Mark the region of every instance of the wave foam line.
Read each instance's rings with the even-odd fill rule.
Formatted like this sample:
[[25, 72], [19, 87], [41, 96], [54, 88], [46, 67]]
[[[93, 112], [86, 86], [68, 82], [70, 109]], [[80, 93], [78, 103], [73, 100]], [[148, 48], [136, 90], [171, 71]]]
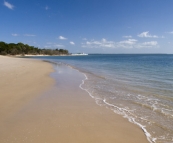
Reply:
[[[141, 124], [135, 121], [135, 118], [129, 117], [127, 114], [126, 115], [124, 111], [129, 112], [128, 110], [122, 108], [118, 108], [120, 107], [114, 105], [107, 102], [106, 103], [106, 99], [102, 100], [104, 101], [104, 103], [108, 105], [118, 109], [118, 110], [122, 111], [123, 114], [124, 112], [124, 116], [123, 117], [128, 119], [129, 121], [130, 122], [135, 124], [139, 126], [144, 132], [146, 136], [148, 141], [151, 143], [155, 142], [153, 143], [155, 143], [156, 139], [157, 138], [152, 138], [150, 133], [146, 130], [145, 126], [144, 126]], [[115, 110], [114, 112], [116, 112]]]
[[[128, 119], [128, 121], [132, 123], [137, 125], [142, 129], [146, 136], [148, 141], [151, 143], [155, 142], [157, 140], [156, 138], [152, 138], [150, 133], [146, 130], [145, 126], [144, 126], [141, 124], [135, 121], [135, 118], [130, 117], [123, 111], [129, 112], [131, 114], [128, 110], [122, 108], [118, 108], [120, 107], [114, 105], [107, 102], [106, 103], [106, 99], [103, 100], [104, 99], [99, 98], [95, 98], [88, 90], [83, 88], [82, 86], [85, 82], [85, 80], [88, 80], [88, 76], [87, 78], [86, 74], [83, 73], [83, 74], [85, 77], [85, 78], [79, 86], [82, 90], [86, 91], [90, 96], [91, 97], [96, 100], [102, 100], [105, 104], [109, 106], [111, 106], [118, 109], [118, 110], [122, 112], [117, 113], [123, 115], [123, 117]], [[114, 112], [116, 113], [115, 109]]]
[[82, 82], [79, 86], [82, 90], [86, 91], [91, 97], [95, 99], [93, 95], [92, 97], [92, 95], [88, 90], [83, 88], [82, 85], [84, 84], [85, 80], [88, 80], [88, 76], [87, 78], [86, 74], [83, 73], [83, 74], [85, 77], [84, 81], [83, 79]]

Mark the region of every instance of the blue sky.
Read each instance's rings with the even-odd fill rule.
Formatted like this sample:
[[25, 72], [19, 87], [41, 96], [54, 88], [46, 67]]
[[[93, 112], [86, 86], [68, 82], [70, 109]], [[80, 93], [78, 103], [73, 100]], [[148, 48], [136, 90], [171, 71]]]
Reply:
[[173, 0], [1, 0], [0, 7], [0, 40], [9, 43], [16, 43], [20, 42], [41, 48], [48, 48], [57, 49], [63, 48], [68, 50], [73, 53], [79, 52], [92, 53], [173, 53]]

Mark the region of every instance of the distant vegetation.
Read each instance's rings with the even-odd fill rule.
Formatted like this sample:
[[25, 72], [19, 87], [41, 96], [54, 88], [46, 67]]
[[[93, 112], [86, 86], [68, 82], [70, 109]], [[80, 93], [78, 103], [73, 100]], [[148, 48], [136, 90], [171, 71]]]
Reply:
[[2, 42], [0, 40], [0, 55], [26, 55], [24, 54], [29, 55], [62, 55], [66, 54], [65, 55], [69, 54], [68, 51], [69, 50], [61, 49], [40, 49], [36, 47], [27, 45], [27, 44], [20, 43], [14, 44], [16, 43], [12, 43], [6, 44], [8, 43]]

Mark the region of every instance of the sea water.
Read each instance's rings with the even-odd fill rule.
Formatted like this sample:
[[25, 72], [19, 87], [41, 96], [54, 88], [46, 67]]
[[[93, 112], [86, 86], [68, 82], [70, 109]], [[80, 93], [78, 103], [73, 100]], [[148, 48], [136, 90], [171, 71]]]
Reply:
[[84, 90], [88, 92], [91, 97], [95, 99], [95, 100], [98, 105], [105, 106], [110, 109], [126, 118], [131, 122], [141, 127], [145, 134], [149, 142], [164, 143], [169, 143], [173, 142], [173, 55], [159, 54], [93, 54], [86, 56], [59, 56], [37, 57], [49, 61], [68, 65], [78, 70], [84, 74], [85, 78], [80, 86]]

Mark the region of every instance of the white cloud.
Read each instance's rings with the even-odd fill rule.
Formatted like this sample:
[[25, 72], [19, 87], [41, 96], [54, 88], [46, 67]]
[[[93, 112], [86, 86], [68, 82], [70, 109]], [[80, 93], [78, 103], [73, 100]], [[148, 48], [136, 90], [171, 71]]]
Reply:
[[145, 45], [154, 46], [158, 44], [157, 41], [151, 41], [149, 42], [144, 42], [143, 45]]
[[127, 44], [132, 45], [136, 43], [138, 41], [135, 39], [129, 39], [127, 40], [118, 42], [121, 44]]
[[4, 6], [5, 6], [10, 9], [13, 10], [14, 8], [14, 6], [8, 2], [6, 1], [4, 1]]
[[81, 39], [86, 41], [88, 39], [86, 38]]
[[24, 36], [33, 37], [37, 35], [29, 34], [24, 34]]
[[134, 39], [130, 39], [122, 41], [116, 42], [112, 41], [108, 41], [105, 39], [103, 39], [99, 41], [94, 40], [88, 41], [87, 41], [84, 43], [82, 43], [82, 47], [87, 48], [123, 48], [127, 49], [138, 48], [153, 48], [158, 47], [158, 45], [157, 41], [153, 41], [141, 43], [137, 41], [139, 40]]
[[130, 35], [128, 36], [123, 36], [123, 38], [132, 38], [132, 36]]
[[127, 40], [116, 42], [117, 47], [120, 48], [127, 48], [125, 49], [137, 48], [137, 41], [139, 40], [133, 39], [129, 39]]
[[138, 37], [151, 38], [160, 38], [156, 35], [151, 35], [150, 36], [149, 31], [145, 31], [147, 32], [142, 32], [142, 33], [138, 35]]
[[159, 47], [158, 42], [156, 41], [151, 41], [149, 42], [139, 43], [136, 45], [134, 46], [139, 49], [144, 48], [155, 48]]
[[108, 41], [105, 39], [103, 39], [100, 41], [91, 40], [90, 43], [88, 40], [87, 42], [82, 44], [82, 47], [98, 48], [107, 48], [105, 47], [111, 48], [115, 48], [115, 43], [112, 41]]
[[53, 47], [58, 48], [64, 48], [65, 46], [60, 44], [56, 44], [54, 45], [53, 46]]
[[75, 45], [75, 44], [72, 40], [70, 43], [71, 45]]
[[62, 37], [64, 36], [59, 36], [59, 39], [62, 40], [66, 40], [68, 38]]
[[15, 37], [20, 35], [17, 34], [10, 34]]
[[47, 6], [46, 5], [45, 10], [51, 9]]
[[169, 32], [167, 32], [165, 33], [173, 34], [173, 31]]

